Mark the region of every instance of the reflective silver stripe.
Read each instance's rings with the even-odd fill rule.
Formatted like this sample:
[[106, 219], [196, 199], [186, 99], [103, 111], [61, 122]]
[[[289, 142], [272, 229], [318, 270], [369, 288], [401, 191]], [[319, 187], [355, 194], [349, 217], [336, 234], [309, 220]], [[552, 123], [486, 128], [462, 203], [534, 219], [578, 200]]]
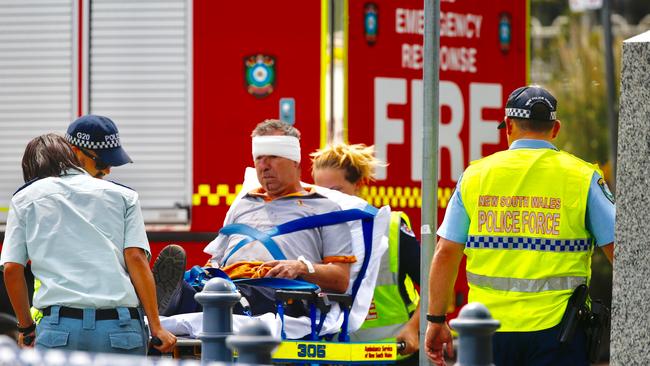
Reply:
[[397, 274], [393, 273], [392, 272], [383, 270], [385, 268], [380, 266], [380, 270], [376, 281], [376, 286], [392, 285], [396, 285], [398, 281], [397, 280]]
[[575, 276], [559, 277], [554, 277], [539, 279], [527, 279], [500, 277], [494, 277], [475, 274], [467, 271], [467, 279], [470, 284], [502, 291], [510, 291], [531, 293], [535, 293], [545, 291], [571, 290], [575, 289], [578, 285], [586, 283], [586, 277]]
[[350, 340], [354, 342], [358, 342], [377, 341], [389, 338], [393, 338], [397, 336], [404, 324], [392, 324], [394, 325], [389, 325], [377, 327], [365, 328], [360, 329], [350, 334]]

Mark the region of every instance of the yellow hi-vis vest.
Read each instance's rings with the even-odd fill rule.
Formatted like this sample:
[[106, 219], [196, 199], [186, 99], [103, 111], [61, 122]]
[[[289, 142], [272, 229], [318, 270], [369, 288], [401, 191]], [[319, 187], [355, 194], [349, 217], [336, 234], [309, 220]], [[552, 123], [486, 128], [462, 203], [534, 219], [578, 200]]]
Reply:
[[472, 163], [463, 174], [461, 182], [461, 196], [470, 219], [470, 224], [465, 251], [467, 258], [467, 278], [469, 286], [469, 302], [481, 302], [488, 308], [494, 318], [501, 322], [500, 332], [534, 331], [548, 329], [560, 323], [571, 293], [578, 285], [589, 282], [593, 238], [584, 225], [588, 193], [593, 173], [599, 168], [564, 152], [545, 148], [541, 149], [517, 149], [502, 151]]
[[399, 242], [402, 218], [410, 228], [409, 218], [402, 212], [395, 211], [391, 213], [389, 229], [389, 247], [382, 257], [372, 303], [369, 313], [361, 328], [351, 335], [352, 341], [391, 341], [395, 339], [404, 324], [410, 319], [410, 315], [415, 309], [419, 300], [419, 297], [410, 278], [407, 274], [404, 285], [409, 298], [404, 300], [400, 293], [398, 280], [399, 266]]

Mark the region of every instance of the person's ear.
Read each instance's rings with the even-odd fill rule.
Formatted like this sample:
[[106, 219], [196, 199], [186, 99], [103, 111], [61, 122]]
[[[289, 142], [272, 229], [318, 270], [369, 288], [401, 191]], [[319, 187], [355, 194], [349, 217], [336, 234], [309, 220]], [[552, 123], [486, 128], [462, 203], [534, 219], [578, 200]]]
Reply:
[[82, 154], [80, 148], [74, 145], [70, 145], [72, 151], [77, 157], [80, 161], [81, 163], [82, 157], [82, 156], [86, 156]]
[[504, 122], [505, 120], [505, 126], [507, 136], [512, 134], [513, 125], [512, 121], [509, 117], [505, 117]]
[[361, 191], [361, 187], [363, 186], [363, 183], [361, 179], [354, 184], [355, 191], [355, 195], [358, 196], [360, 191]]
[[551, 138], [553, 139], [557, 137], [561, 128], [561, 124], [560, 120], [555, 120], [553, 125]]

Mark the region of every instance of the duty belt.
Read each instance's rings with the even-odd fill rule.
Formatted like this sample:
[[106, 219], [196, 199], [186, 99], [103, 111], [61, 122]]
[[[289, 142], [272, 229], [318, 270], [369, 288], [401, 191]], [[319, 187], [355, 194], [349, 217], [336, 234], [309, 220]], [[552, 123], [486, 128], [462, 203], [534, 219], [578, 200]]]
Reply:
[[[119, 319], [118, 313], [116, 309], [95, 309], [95, 320], [112, 320]], [[84, 309], [65, 307], [61, 306], [59, 312], [59, 316], [69, 318], [83, 319]], [[129, 307], [128, 309], [131, 319], [139, 319], [140, 315], [138, 309], [133, 307]], [[51, 307], [48, 307], [42, 310], [44, 316], [49, 316], [51, 313]]]

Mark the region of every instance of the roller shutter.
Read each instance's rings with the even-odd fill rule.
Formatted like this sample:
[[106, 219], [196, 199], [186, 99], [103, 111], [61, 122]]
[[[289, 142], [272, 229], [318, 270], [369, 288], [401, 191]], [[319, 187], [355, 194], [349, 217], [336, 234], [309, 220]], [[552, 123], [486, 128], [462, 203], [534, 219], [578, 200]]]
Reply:
[[1, 0], [0, 5], [0, 182], [0, 224], [6, 221], [7, 209], [13, 193], [23, 182], [20, 162], [27, 142], [36, 136], [48, 132], [63, 132], [75, 114], [77, 89], [73, 82], [76, 68], [74, 55], [76, 46], [75, 35], [75, 12], [73, 0]]
[[191, 78], [190, 1], [179, 0], [93, 0], [90, 9], [89, 84], [89, 113], [109, 116], [118, 124], [123, 145], [135, 163], [113, 168], [110, 178], [133, 188], [139, 192], [146, 223], [188, 223], [191, 192]]

